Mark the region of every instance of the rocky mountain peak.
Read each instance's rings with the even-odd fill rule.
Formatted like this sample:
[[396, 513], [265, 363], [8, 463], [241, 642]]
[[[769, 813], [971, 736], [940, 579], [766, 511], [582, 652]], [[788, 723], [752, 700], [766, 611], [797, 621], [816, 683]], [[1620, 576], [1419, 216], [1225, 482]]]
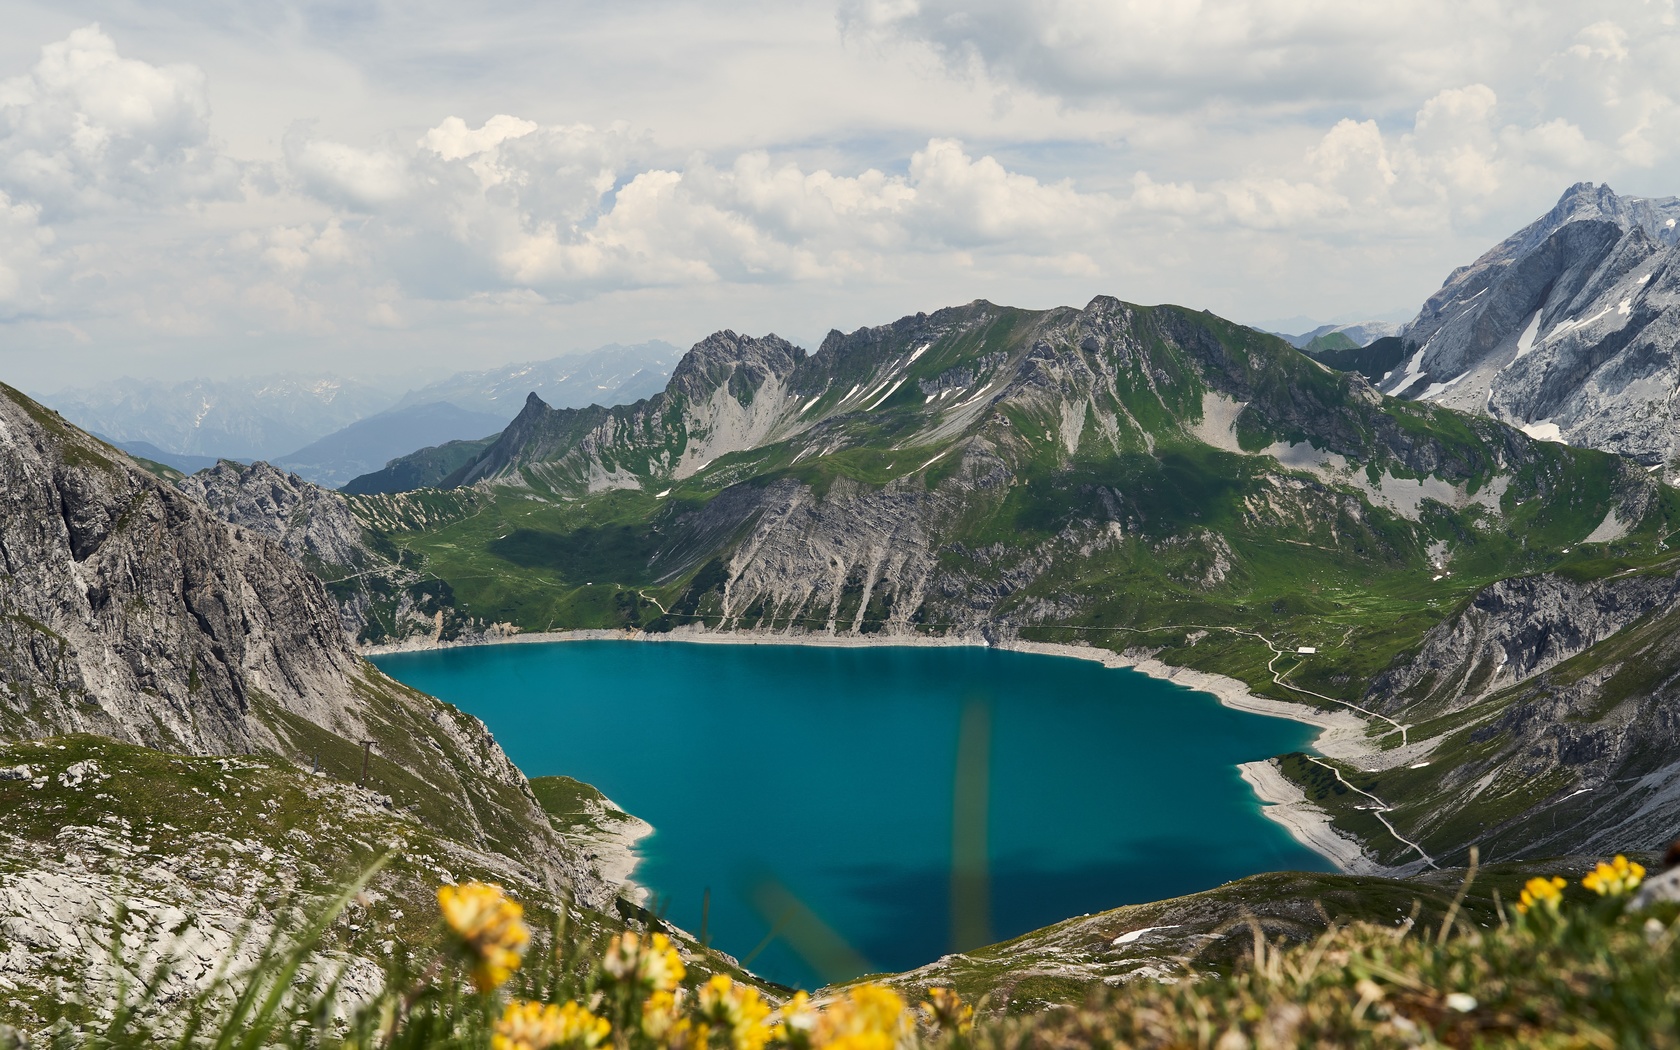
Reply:
[[11, 504], [0, 520], [0, 683], [0, 719], [21, 735], [85, 730], [149, 745], [219, 753], [276, 742], [271, 728], [253, 714], [259, 697], [325, 726], [341, 720], [359, 662], [336, 627], [337, 614], [321, 585], [270, 540], [219, 521], [193, 499], [141, 471], [126, 459], [10, 388], [0, 387], [0, 485]]
[[741, 335], [729, 330], [714, 333], [696, 344], [684, 356], [673, 373], [667, 392], [697, 401], [707, 398], [717, 389], [726, 387], [737, 400], [748, 397], [766, 382], [773, 379], [786, 379], [807, 356], [805, 350], [773, 334], [758, 338]]
[[1429, 401], [1511, 422], [1535, 436], [1623, 453], [1650, 465], [1666, 462], [1680, 446], [1680, 428], [1665, 393], [1680, 383], [1680, 267], [1680, 199], [1618, 196], [1609, 186], [1581, 183], [1569, 188], [1549, 212], [1469, 264], [1454, 271], [1402, 332], [1405, 358], [1378, 384], [1385, 393]]
[[179, 480], [178, 487], [210, 507], [219, 519], [248, 528], [276, 540], [289, 555], [306, 564], [361, 568], [368, 559], [359, 527], [344, 497], [260, 460], [248, 466], [223, 459], [214, 467]]

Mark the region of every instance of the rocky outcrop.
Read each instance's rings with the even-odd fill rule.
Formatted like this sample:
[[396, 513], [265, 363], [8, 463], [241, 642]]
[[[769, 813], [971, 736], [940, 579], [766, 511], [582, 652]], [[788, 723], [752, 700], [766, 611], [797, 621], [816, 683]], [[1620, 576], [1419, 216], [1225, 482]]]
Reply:
[[[487, 626], [472, 619], [458, 607], [451, 588], [402, 562], [400, 553], [388, 543], [374, 542], [348, 497], [262, 462], [246, 465], [225, 461], [178, 481], [176, 486], [204, 504], [222, 521], [278, 541], [284, 551], [325, 582], [337, 609], [338, 622], [345, 635], [359, 644], [393, 644], [415, 639], [458, 641], [483, 635]], [[360, 499], [363, 512], [374, 516], [404, 502], [404, 496]]]
[[595, 901], [610, 893], [548, 826], [523, 778], [477, 720], [389, 680], [359, 658], [338, 626], [338, 612], [320, 582], [267, 536], [220, 520], [197, 502], [9, 387], [0, 386], [0, 666], [0, 733], [17, 738], [82, 731], [150, 747], [201, 754], [274, 753], [302, 762], [367, 742], [442, 805], [450, 837], [485, 851], [520, 857], [554, 886]]
[[1374, 680], [1363, 704], [1411, 727], [1411, 743], [1386, 763], [1406, 762], [1404, 796], [1390, 788], [1382, 797], [1397, 805], [1390, 818], [1440, 860], [1461, 858], [1472, 843], [1480, 848], [1483, 860], [1661, 848], [1675, 836], [1680, 787], [1680, 595], [1680, 579], [1669, 570], [1579, 580], [1554, 573], [1504, 580], [1481, 590], [1464, 609], [1429, 632], [1417, 649]]
[[0, 520], [0, 563], [7, 580], [0, 592], [0, 677], [7, 685], [4, 721], [12, 734], [86, 731], [147, 744], [204, 752], [238, 751], [278, 743], [254, 713], [260, 697], [316, 723], [330, 726], [342, 715], [351, 678], [361, 672], [360, 663], [336, 628], [337, 616], [320, 583], [285, 555], [278, 545], [245, 529], [220, 522], [187, 496], [134, 467], [121, 454], [68, 427], [59, 418], [12, 391], [0, 389], [0, 482], [8, 506]]
[[1431, 631], [1412, 655], [1374, 680], [1366, 697], [1374, 709], [1416, 717], [1457, 712], [1496, 692], [1515, 686], [1599, 644], [1652, 612], [1673, 606], [1680, 597], [1680, 577], [1646, 575], [1579, 581], [1552, 574], [1502, 580], [1480, 591], [1463, 611]]
[[1680, 199], [1621, 198], [1607, 187], [1583, 183], [1570, 188], [1552, 211], [1466, 267], [1456, 270], [1400, 334], [1408, 355], [1380, 384], [1384, 392], [1431, 401], [1510, 422], [1534, 435], [1628, 455], [1648, 465], [1667, 464], [1680, 449], [1680, 434], [1671, 397], [1680, 375]]
[[364, 542], [362, 530], [344, 497], [263, 462], [246, 465], [224, 460], [214, 467], [186, 477], [177, 483], [179, 488], [208, 506], [219, 519], [275, 539], [290, 556], [308, 566], [330, 566], [339, 571], [365, 569], [379, 561]]

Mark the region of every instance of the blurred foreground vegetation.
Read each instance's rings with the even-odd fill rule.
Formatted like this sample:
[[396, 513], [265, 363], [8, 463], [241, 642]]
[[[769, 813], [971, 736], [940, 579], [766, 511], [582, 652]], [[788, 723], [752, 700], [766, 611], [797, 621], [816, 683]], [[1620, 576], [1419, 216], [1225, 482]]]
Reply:
[[[937, 988], [918, 1004], [868, 980], [781, 1000], [771, 989], [690, 971], [676, 945], [663, 935], [626, 932], [609, 938], [565, 925], [531, 931], [520, 906], [492, 884], [468, 883], [439, 889], [441, 947], [419, 958], [399, 949], [386, 964], [382, 988], [349, 994], [344, 960], [323, 949], [324, 935], [368, 879], [351, 886], [301, 929], [274, 935], [243, 973], [219, 973], [192, 997], [170, 1002], [158, 995], [171, 962], [167, 954], [147, 973], [123, 968], [127, 945], [117, 936], [109, 945], [117, 986], [71, 988], [43, 1029], [0, 1033], [10, 1045], [65, 1047], [486, 1047], [498, 1050], [1012, 1050], [1070, 1047], [1190, 1047], [1230, 1050], [1276, 1047], [1680, 1047], [1680, 905], [1636, 899], [1645, 871], [1617, 857], [1573, 884], [1560, 878], [1531, 878], [1516, 901], [1501, 903], [1496, 923], [1483, 928], [1454, 906], [1437, 925], [1340, 924], [1303, 943], [1268, 942], [1256, 920], [1250, 952], [1220, 972], [1187, 961], [1177, 980], [1142, 980], [1106, 990], [1080, 1006], [1007, 1019]], [[1476, 874], [1470, 870], [1459, 898], [1467, 896]]]

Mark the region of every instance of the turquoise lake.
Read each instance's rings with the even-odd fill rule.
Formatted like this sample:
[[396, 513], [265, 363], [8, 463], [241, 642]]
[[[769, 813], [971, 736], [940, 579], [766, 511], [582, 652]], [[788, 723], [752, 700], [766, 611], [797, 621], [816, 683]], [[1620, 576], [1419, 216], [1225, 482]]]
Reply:
[[1199, 891], [1245, 875], [1272, 870], [1332, 870], [1266, 817], [1235, 766], [1310, 745], [1312, 727], [1226, 709], [1210, 695], [1089, 661], [973, 648], [662, 644], [603, 641], [487, 646], [378, 657], [385, 672], [482, 718], [527, 776], [565, 774], [588, 782], [655, 827], [634, 878], [656, 896], [650, 907], [698, 934], [708, 889], [710, 941], [771, 979], [808, 988], [843, 975], [821, 945], [844, 941], [856, 970], [897, 971], [932, 961], [952, 948], [952, 846], [959, 726], [988, 725], [990, 734], [969, 733], [970, 755], [989, 737], [988, 789], [964, 794], [969, 812], [984, 798], [990, 933], [996, 941], [1078, 914]]

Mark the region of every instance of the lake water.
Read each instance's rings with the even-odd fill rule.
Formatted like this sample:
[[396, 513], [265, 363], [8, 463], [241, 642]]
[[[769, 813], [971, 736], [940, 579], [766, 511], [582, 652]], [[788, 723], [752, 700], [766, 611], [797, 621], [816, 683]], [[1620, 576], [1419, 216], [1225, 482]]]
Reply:
[[[655, 827], [635, 876], [674, 922], [698, 934], [709, 889], [709, 939], [769, 978], [806, 987], [856, 972], [908, 969], [951, 951], [953, 931], [1001, 939], [1078, 914], [1197, 891], [1270, 869], [1331, 870], [1265, 817], [1235, 765], [1308, 746], [1312, 727], [1226, 709], [1208, 694], [1081, 660], [971, 648], [652, 644], [605, 641], [490, 646], [378, 657], [388, 674], [481, 717], [528, 776], [566, 774], [588, 782]], [[958, 857], [987, 856], [953, 882], [953, 823], [962, 828]], [[960, 734], [964, 750], [965, 791], [956, 791]], [[953, 921], [953, 885], [964, 907]]]

